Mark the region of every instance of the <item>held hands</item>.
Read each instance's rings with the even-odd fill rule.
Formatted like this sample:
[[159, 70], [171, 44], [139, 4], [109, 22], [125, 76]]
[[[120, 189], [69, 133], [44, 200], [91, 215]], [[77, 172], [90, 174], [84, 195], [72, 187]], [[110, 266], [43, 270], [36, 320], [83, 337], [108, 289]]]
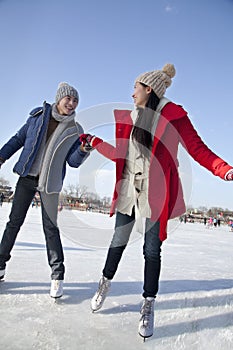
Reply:
[[80, 146], [82, 150], [82, 151], [87, 152], [91, 152], [89, 151], [93, 150], [93, 148], [91, 144], [91, 140], [96, 136], [93, 136], [89, 134], [81, 134], [80, 136], [81, 146]]
[[92, 150], [99, 144], [103, 142], [103, 140], [99, 138], [94, 135], [88, 134], [81, 134], [80, 136], [81, 146], [80, 146], [82, 151], [86, 152], [90, 152]]

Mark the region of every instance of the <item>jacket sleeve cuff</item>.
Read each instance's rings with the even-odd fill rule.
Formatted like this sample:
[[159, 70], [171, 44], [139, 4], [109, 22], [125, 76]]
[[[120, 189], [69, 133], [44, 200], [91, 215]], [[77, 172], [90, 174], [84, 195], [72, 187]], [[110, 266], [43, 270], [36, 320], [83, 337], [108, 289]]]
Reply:
[[90, 143], [93, 148], [96, 148], [99, 144], [103, 142], [103, 140], [95, 136], [91, 139], [91, 142]]
[[233, 168], [229, 170], [228, 170], [224, 177], [225, 180], [228, 181], [232, 181], [233, 179]]

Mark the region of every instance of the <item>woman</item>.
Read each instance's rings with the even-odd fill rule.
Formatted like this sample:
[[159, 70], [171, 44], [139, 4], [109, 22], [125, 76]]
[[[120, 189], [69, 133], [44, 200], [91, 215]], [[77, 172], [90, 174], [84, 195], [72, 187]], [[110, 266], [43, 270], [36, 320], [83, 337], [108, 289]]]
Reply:
[[153, 335], [154, 313], [154, 301], [158, 291], [161, 262], [161, 246], [167, 235], [166, 231], [168, 219], [179, 216], [185, 212], [185, 207], [182, 189], [178, 173], [178, 162], [177, 158], [178, 146], [181, 143], [195, 160], [215, 175], [226, 180], [232, 180], [233, 169], [227, 163], [216, 155], [206, 146], [198, 135], [190, 121], [184, 109], [164, 97], [166, 90], [171, 84], [171, 80], [175, 75], [175, 67], [171, 64], [166, 64], [163, 69], [141, 74], [135, 81], [133, 97], [135, 106], [134, 111], [114, 111], [116, 122], [116, 148], [93, 135], [84, 134], [79, 137], [87, 151], [95, 147], [100, 153], [116, 162], [116, 181], [111, 210], [111, 216], [116, 211], [115, 231], [108, 252], [102, 276], [99, 283], [99, 287], [91, 302], [92, 311], [100, 310], [104, 301], [124, 250], [128, 242], [133, 227], [137, 218], [142, 217], [146, 218], [143, 251], [145, 262], [144, 271], [143, 302], [139, 324], [139, 333], [144, 339]]

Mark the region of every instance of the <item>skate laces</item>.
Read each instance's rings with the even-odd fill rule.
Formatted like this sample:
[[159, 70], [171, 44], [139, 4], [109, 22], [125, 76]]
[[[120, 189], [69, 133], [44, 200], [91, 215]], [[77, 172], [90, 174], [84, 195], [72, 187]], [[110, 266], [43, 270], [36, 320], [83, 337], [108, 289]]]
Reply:
[[103, 277], [102, 278], [100, 281], [99, 285], [98, 294], [97, 298], [103, 298], [106, 294], [109, 288], [110, 282], [107, 278]]
[[53, 284], [53, 289], [57, 291], [60, 287], [62, 283], [60, 280], [55, 280]]
[[145, 299], [143, 304], [142, 307], [141, 312], [142, 318], [144, 322], [144, 323], [148, 323], [150, 320], [150, 315], [153, 313], [154, 299], [151, 300]]

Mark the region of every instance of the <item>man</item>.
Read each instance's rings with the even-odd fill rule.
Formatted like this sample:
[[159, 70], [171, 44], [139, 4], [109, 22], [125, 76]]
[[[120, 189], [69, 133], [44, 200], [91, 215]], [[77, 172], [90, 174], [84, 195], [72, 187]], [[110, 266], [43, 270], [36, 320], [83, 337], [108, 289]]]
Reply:
[[57, 213], [59, 194], [61, 191], [66, 168], [66, 162], [72, 167], [79, 167], [89, 154], [82, 149], [79, 136], [83, 131], [81, 125], [75, 122], [75, 110], [79, 101], [79, 96], [77, 90], [73, 87], [66, 83], [61, 83], [58, 87], [54, 104], [50, 105], [44, 101], [43, 107], [39, 107], [32, 110], [29, 117], [26, 122], [21, 128], [0, 150], [0, 166], [21, 148], [23, 148], [18, 161], [15, 165], [13, 171], [20, 176], [16, 185], [12, 207], [8, 222], [5, 229], [0, 246], [0, 279], [4, 279], [6, 263], [11, 257], [10, 253], [14, 245], [18, 233], [23, 223], [35, 193], [39, 191], [41, 199], [42, 220], [46, 243], [48, 261], [52, 270], [50, 296], [56, 298], [61, 297], [63, 293], [63, 289], [64, 271], [65, 273], [63, 250], [57, 225]]

